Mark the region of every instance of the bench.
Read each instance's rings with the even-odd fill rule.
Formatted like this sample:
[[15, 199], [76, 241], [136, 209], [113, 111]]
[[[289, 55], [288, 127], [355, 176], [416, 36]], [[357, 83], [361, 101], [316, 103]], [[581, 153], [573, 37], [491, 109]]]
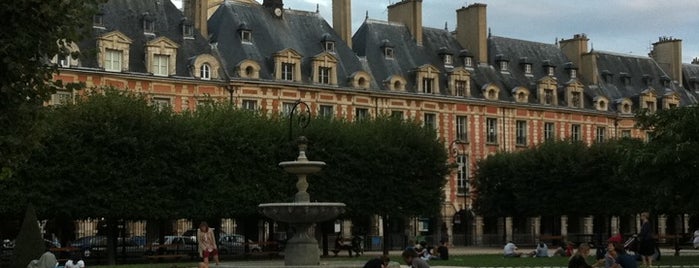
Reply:
[[[658, 245], [671, 246], [675, 251], [674, 256], [680, 256], [680, 250], [696, 250], [692, 242], [692, 236], [689, 234], [678, 234], [676, 235], [670, 235], [658, 236]], [[662, 243], [659, 241], [664, 241]]]
[[179, 260], [188, 256], [189, 255], [183, 254], [169, 254], [167, 255], [150, 255], [144, 256], [151, 262], [155, 261], [159, 262], [163, 260]]

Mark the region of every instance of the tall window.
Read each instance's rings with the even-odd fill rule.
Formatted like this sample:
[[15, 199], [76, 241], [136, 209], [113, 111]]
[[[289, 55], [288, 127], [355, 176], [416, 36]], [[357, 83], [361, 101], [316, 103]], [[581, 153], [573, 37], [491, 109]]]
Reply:
[[555, 138], [555, 124], [553, 123], [544, 123], [544, 139], [545, 141], [554, 140]]
[[319, 115], [322, 117], [330, 117], [330, 118], [334, 116], [334, 111], [333, 106], [329, 105], [320, 105], [319, 110]]
[[209, 80], [211, 77], [211, 68], [209, 64], [202, 64], [200, 68], [200, 78], [205, 80]]
[[294, 75], [293, 77], [295, 66], [295, 64], [293, 63], [282, 63], [281, 67], [282, 69], [282, 74], [281, 79], [284, 80], [293, 81], [294, 79]]
[[497, 127], [497, 119], [493, 118], [487, 118], [486, 121], [486, 142], [489, 143], [497, 143], [498, 138]]
[[153, 72], [154, 75], [163, 76], [168, 76], [169, 74], [168, 70], [169, 62], [169, 56], [167, 55], [160, 55], [158, 54], [153, 56], [153, 64], [152, 68]]
[[431, 113], [427, 113], [425, 114], [424, 115], [424, 126], [427, 127], [432, 128], [432, 129], [436, 128], [436, 115]]
[[105, 53], [104, 66], [105, 70], [109, 71], [113, 71], [120, 72], [122, 69], [122, 51], [118, 50], [106, 49]]
[[319, 79], [319, 83], [324, 84], [330, 84], [330, 79], [331, 67], [319, 67], [318, 70], [319, 74], [318, 75]]
[[256, 110], [257, 106], [257, 101], [253, 100], [243, 100], [242, 103], [242, 108], [248, 110]]
[[469, 119], [465, 116], [457, 116], [456, 119], [456, 139], [460, 141], [466, 141], [468, 140], [467, 131], [468, 123], [467, 119]]
[[551, 89], [545, 89], [544, 92], [544, 104], [548, 104], [549, 105], [553, 104], [553, 98], [554, 98], [553, 94], [553, 90]]
[[578, 124], [574, 124], [572, 125], [571, 126], [571, 140], [574, 141], [580, 141], [582, 140], [581, 131], [581, 126]]
[[282, 114], [285, 116], [289, 116], [291, 113], [295, 105], [295, 103], [284, 102], [282, 108]]
[[391, 117], [393, 118], [402, 119], [404, 118], [404, 114], [403, 111], [392, 111], [391, 113]]
[[368, 119], [369, 115], [368, 109], [364, 108], [356, 108], [355, 111], [355, 120], [358, 121]]
[[459, 194], [468, 194], [470, 185], [469, 184], [469, 164], [468, 155], [463, 154], [459, 154], [456, 158], [456, 162], [458, 166], [457, 173], [457, 190]]
[[57, 91], [56, 93], [51, 95], [51, 98], [50, 105], [64, 105], [68, 104], [72, 102], [72, 96], [71, 92], [61, 91]]
[[430, 78], [423, 78], [422, 83], [423, 81], [423, 93], [431, 94], [433, 93], [433, 89], [434, 79]]
[[517, 122], [516, 120], [516, 145], [518, 145], [523, 146], [527, 144], [527, 122], [518, 120]]
[[599, 144], [600, 143], [605, 141], [606, 129], [605, 127], [597, 127], [596, 132], [596, 140]]
[[463, 80], [456, 80], [455, 83], [455, 95], [458, 96], [466, 96], [467, 88], [467, 82]]
[[631, 130], [622, 130], [621, 133], [621, 137], [624, 138], [631, 138]]
[[571, 95], [571, 102], [572, 106], [578, 108], [582, 108], [581, 105], [581, 93], [579, 92], [572, 92]]
[[162, 110], [169, 109], [171, 105], [171, 100], [168, 98], [163, 98], [155, 97], [152, 99], [152, 103], [158, 110]]

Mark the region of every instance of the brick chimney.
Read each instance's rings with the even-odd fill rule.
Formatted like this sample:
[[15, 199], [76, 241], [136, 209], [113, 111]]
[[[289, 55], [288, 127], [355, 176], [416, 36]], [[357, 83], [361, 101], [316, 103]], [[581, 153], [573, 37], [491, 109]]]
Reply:
[[388, 20], [391, 22], [403, 23], [410, 31], [418, 46], [422, 46], [422, 0], [404, 0], [388, 6]]
[[682, 83], [682, 40], [669, 37], [660, 37], [658, 42], [653, 43], [653, 49], [649, 54], [671, 78], [673, 82]]
[[186, 17], [194, 23], [194, 27], [199, 30], [202, 36], [208, 38], [207, 22], [208, 18], [208, 0], [184, 0], [183, 4], [185, 17]]
[[576, 34], [570, 39], [563, 39], [559, 41], [559, 48], [570, 61], [577, 67], [578, 67], [578, 71], [583, 78], [590, 79], [596, 79], [593, 70], [596, 66], [596, 64], [593, 66], [589, 66], [588, 61], [583, 61], [583, 55], [588, 54], [588, 46], [589, 40], [585, 34]]
[[457, 40], [462, 47], [473, 53], [476, 61], [480, 64], [487, 64], [488, 62], [487, 37], [488, 39], [487, 27], [486, 4], [479, 3], [475, 3], [457, 10], [457, 21], [456, 36]]
[[351, 48], [352, 46], [352, 34], [351, 7], [351, 0], [333, 0], [332, 4], [333, 22], [333, 28], [346, 44]]

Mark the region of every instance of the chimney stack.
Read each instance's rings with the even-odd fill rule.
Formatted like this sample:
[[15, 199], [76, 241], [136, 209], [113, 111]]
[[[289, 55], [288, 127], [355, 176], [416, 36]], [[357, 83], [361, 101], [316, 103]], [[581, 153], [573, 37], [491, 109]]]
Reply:
[[333, 0], [332, 4], [333, 22], [333, 28], [345, 43], [351, 48], [352, 46], [352, 34], [351, 7], [351, 0]]
[[671, 78], [673, 82], [682, 83], [682, 40], [671, 37], [660, 37], [658, 42], [653, 43], [653, 49], [650, 54], [651, 56]]
[[587, 34], [581, 33], [583, 34], [576, 34], [570, 39], [561, 39], [558, 44], [559, 44], [559, 48], [570, 61], [577, 67], [578, 67], [578, 71], [583, 78], [590, 79], [589, 81], [596, 84], [596, 77], [594, 74], [593, 69], [597, 67], [595, 63], [593, 67], [587, 60], [583, 60], [583, 56], [589, 52], [588, 47], [589, 40], [586, 35]]
[[462, 47], [473, 53], [476, 61], [480, 64], [487, 64], [488, 62], [487, 40], [488, 36], [487, 27], [486, 4], [476, 3], [457, 10], [457, 21], [456, 36], [457, 40]]
[[403, 23], [410, 31], [418, 46], [422, 46], [422, 0], [403, 0], [399, 2], [388, 6], [388, 20], [391, 22]]
[[208, 20], [208, 0], [184, 0], [183, 4], [185, 17], [186, 17], [193, 22], [195, 28], [198, 29], [203, 37], [208, 38], [207, 22]]

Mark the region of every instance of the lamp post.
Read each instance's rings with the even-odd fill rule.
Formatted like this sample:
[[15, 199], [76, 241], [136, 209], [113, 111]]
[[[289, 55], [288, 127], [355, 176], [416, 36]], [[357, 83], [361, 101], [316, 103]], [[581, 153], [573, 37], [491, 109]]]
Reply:
[[293, 128], [294, 116], [296, 113], [298, 108], [302, 106], [304, 108], [299, 111], [296, 119], [298, 126], [302, 129], [306, 128], [310, 122], [311, 118], [311, 114], [309, 105], [299, 99], [295, 101], [294, 105], [289, 112], [289, 132], [288, 134], [289, 140], [292, 140], [292, 132]]
[[[462, 187], [460, 179], [460, 173], [462, 172], [463, 168], [466, 163], [459, 162], [459, 155], [466, 151], [466, 142], [460, 139], [454, 139], [449, 145], [449, 153], [452, 160], [452, 164], [457, 166], [457, 171], [456, 183], [457, 187], [457, 193], [462, 191]], [[464, 230], [464, 235], [466, 235], [466, 230]], [[452, 231], [453, 233], [453, 226]]]

